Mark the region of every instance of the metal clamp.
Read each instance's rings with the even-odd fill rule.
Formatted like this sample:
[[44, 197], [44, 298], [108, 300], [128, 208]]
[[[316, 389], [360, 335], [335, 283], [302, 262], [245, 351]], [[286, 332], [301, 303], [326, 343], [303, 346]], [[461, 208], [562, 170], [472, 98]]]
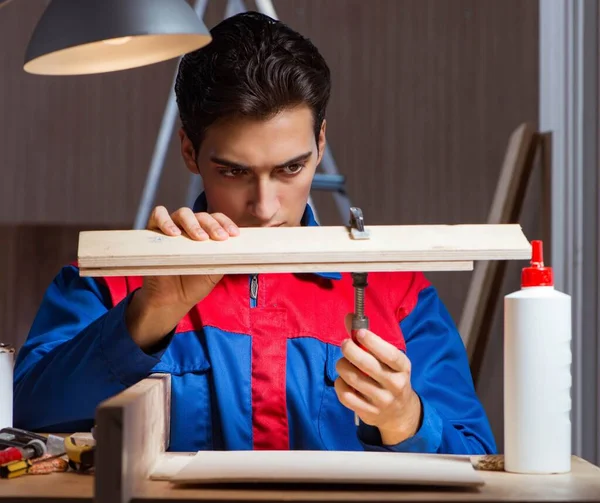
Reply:
[[365, 229], [364, 222], [363, 214], [361, 209], [357, 207], [350, 207], [350, 220], [349, 224], [350, 228], [350, 236], [354, 239], [370, 239], [370, 232]]
[[[354, 314], [352, 320], [352, 328], [353, 332], [361, 328], [369, 328], [368, 318], [364, 314], [364, 291], [367, 286], [367, 278], [368, 274], [365, 272], [355, 272], [351, 274], [353, 281], [353, 285], [355, 292], [355, 305]], [[365, 229], [363, 213], [361, 209], [357, 207], [350, 207], [350, 234], [353, 239], [369, 239], [370, 235], [369, 231]]]

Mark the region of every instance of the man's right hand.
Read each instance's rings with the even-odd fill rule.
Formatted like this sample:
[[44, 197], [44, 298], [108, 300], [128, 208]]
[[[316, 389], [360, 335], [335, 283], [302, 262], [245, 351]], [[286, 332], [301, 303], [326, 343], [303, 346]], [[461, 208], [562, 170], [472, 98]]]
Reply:
[[[207, 296], [221, 279], [223, 275], [183, 275], [179, 276], [145, 276], [142, 288], [135, 293], [127, 310], [126, 323], [132, 338], [142, 349], [147, 350], [160, 342], [195, 305]], [[177, 236], [184, 233], [191, 239], [201, 241], [210, 239], [217, 240], [225, 240], [232, 236], [239, 236], [239, 228], [227, 217], [220, 213], [195, 213], [189, 208], [182, 208], [170, 215], [165, 207], [159, 206], [153, 210], [147, 226], [148, 229], [158, 231], [170, 236]]]

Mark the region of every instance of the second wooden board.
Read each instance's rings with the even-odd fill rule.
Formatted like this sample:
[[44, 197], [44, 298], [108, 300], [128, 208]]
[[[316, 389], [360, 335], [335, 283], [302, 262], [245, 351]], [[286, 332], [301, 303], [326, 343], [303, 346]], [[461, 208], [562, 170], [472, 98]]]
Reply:
[[[202, 451], [182, 462], [183, 467], [168, 479], [174, 484], [242, 483], [275, 483], [380, 484], [450, 486], [479, 486], [485, 484], [480, 475], [473, 467], [468, 457], [413, 453], [320, 451]], [[158, 479], [162, 475], [159, 470]]]

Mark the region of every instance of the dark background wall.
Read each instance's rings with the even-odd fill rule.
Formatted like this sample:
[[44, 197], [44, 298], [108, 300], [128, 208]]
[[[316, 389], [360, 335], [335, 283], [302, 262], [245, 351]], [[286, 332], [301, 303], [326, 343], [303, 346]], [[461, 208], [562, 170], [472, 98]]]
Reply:
[[[509, 135], [523, 121], [538, 122], [538, 2], [533, 0], [326, 0], [274, 0], [280, 18], [312, 39], [324, 54], [332, 69], [334, 89], [328, 116], [328, 139], [340, 171], [345, 175], [352, 203], [361, 207], [369, 224], [485, 223]], [[21, 70], [26, 43], [46, 3], [42, 0], [12, 3], [0, 12], [0, 340], [22, 344], [44, 289], [62, 264], [76, 257], [77, 233], [83, 229], [132, 226], [176, 64], [172, 61], [133, 70], [94, 76], [60, 77], [30, 76]], [[501, 444], [501, 326], [497, 320], [479, 389]], [[188, 174], [180, 160], [175, 134], [156, 201], [174, 210], [184, 204]], [[458, 324], [471, 272], [430, 274]], [[315, 193], [313, 197], [323, 224], [342, 223], [330, 194]], [[224, 14], [226, 2], [211, 0], [204, 21], [212, 28]], [[505, 292], [517, 287], [519, 264], [511, 264]], [[538, 233], [537, 212], [531, 212], [524, 223], [527, 232]]]

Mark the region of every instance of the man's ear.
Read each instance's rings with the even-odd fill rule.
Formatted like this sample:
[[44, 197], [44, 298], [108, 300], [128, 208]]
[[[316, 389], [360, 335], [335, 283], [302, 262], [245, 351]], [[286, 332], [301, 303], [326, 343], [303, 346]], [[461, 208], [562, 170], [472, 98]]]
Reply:
[[183, 128], [180, 128], [178, 133], [180, 140], [181, 154], [185, 164], [189, 171], [190, 171], [194, 174], [199, 174], [198, 167], [196, 161], [196, 154], [195, 150], [191, 141], [188, 137]]
[[318, 143], [318, 158], [317, 165], [320, 163], [324, 154], [325, 149], [326, 145], [326, 120], [323, 120], [320, 130], [319, 134]]

